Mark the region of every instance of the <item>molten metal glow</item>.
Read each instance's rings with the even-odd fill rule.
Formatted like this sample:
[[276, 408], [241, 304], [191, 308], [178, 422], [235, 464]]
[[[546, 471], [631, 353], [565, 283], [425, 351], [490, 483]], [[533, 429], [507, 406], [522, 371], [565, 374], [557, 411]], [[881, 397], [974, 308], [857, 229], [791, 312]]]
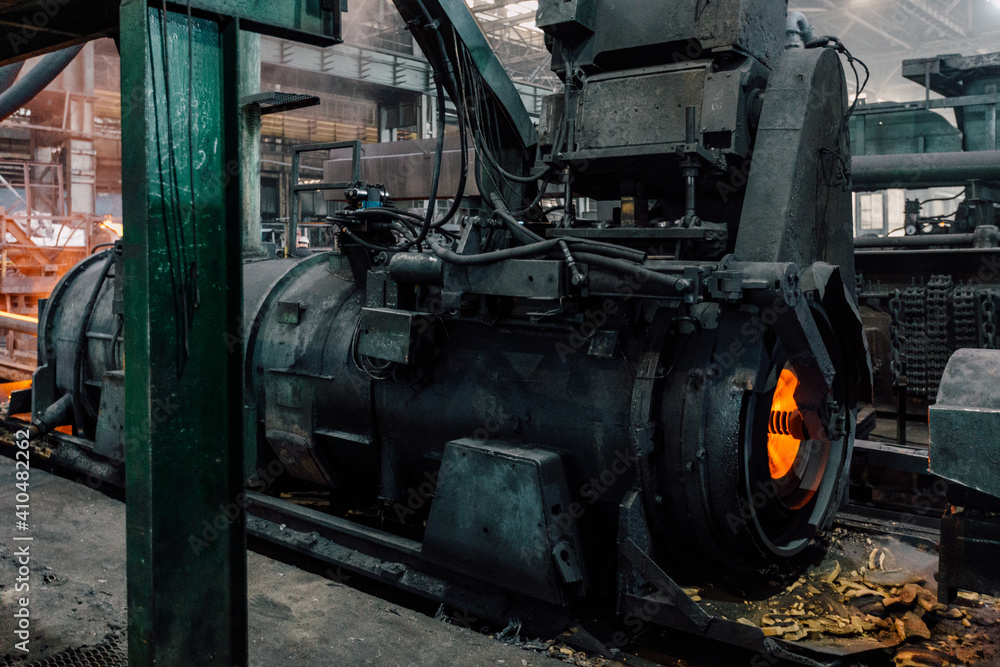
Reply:
[[[15, 391], [27, 389], [32, 386], [32, 380], [26, 380], [22, 381], [0, 383], [0, 402], [5, 403], [9, 402], [11, 394]], [[30, 415], [28, 415], [28, 421], [30, 421]]]
[[802, 441], [791, 434], [801, 430], [790, 428], [793, 417], [797, 417], [798, 408], [794, 398], [794, 392], [798, 384], [797, 379], [791, 369], [783, 369], [778, 379], [772, 402], [768, 431], [768, 455], [770, 472], [772, 479], [781, 479], [793, 468]]
[[123, 235], [123, 226], [121, 223], [117, 223], [113, 222], [111, 216], [107, 216], [105, 220], [100, 223], [100, 226], [105, 228], [117, 235], [117, 236], [122, 237]]
[[26, 323], [30, 323], [37, 324], [38, 320], [37, 317], [10, 312], [4, 311], [0, 311], [0, 318], [8, 318], [12, 320], [17, 320], [22, 321]]

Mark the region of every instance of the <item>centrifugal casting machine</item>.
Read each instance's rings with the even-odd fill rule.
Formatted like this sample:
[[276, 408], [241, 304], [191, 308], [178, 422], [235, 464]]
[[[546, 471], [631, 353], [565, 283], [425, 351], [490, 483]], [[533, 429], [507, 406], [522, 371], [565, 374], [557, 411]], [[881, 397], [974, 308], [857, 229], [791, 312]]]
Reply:
[[[461, 201], [465, 182], [475, 180], [487, 206], [478, 215], [462, 217], [441, 204], [418, 216], [391, 206], [392, 185], [355, 184], [346, 195], [351, 204], [335, 217], [340, 250], [300, 261], [278, 260], [246, 264], [246, 421], [249, 448], [296, 480], [333, 491], [334, 507], [379, 517], [352, 549], [416, 531], [412, 567], [494, 587], [512, 598], [560, 607], [581, 599], [617, 599], [620, 610], [643, 603], [661, 572], [681, 576], [696, 565], [738, 577], [799, 553], [832, 518], [846, 484], [858, 403], [870, 394], [869, 364], [854, 293], [847, 94], [838, 41], [820, 40], [785, 50], [786, 3], [758, 0], [658, 3], [618, 0], [540, 0], [536, 24], [544, 31], [564, 90], [546, 99], [537, 131], [462, 1], [395, 1], [434, 68], [441, 89], [458, 109], [462, 142], [476, 149], [477, 164], [464, 164], [459, 193], [437, 193], [438, 156], [433, 195]], [[33, 412], [39, 432], [70, 423], [104, 460], [121, 460], [125, 438], [140, 437], [121, 422], [121, 338], [132, 325], [122, 321], [117, 256], [110, 250], [85, 261], [63, 279], [41, 317]], [[617, 202], [610, 220], [578, 220], [571, 203], [578, 196]], [[413, 490], [430, 480], [434, 492], [413, 503]]]

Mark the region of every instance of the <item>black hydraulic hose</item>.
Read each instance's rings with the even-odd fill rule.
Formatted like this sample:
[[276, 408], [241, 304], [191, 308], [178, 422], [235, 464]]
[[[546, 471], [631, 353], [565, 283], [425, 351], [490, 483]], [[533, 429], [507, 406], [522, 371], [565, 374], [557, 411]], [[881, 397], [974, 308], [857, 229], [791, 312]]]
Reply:
[[524, 243], [540, 242], [546, 240], [527, 229], [517, 221], [510, 212], [502, 198], [498, 193], [495, 192], [490, 195], [491, 202], [494, 206], [496, 212], [499, 217], [505, 224], [514, 236], [518, 238]]
[[547, 253], [557, 249], [559, 241], [555, 239], [547, 241], [484, 253], [466, 255], [461, 255], [434, 243], [430, 243], [432, 252], [444, 261], [459, 265], [480, 265], [496, 263], [504, 260], [525, 258]]
[[22, 69], [25, 61], [20, 61], [1, 67], [0, 68], [0, 94], [4, 93], [13, 85]]
[[609, 258], [620, 259], [626, 261], [638, 263], [645, 261], [647, 254], [642, 251], [631, 248], [586, 239], [570, 237], [559, 237], [574, 247], [574, 254], [582, 251], [601, 255]]
[[444, 134], [443, 130], [445, 121], [444, 95], [444, 87], [441, 81], [441, 77], [437, 76], [435, 82], [438, 101], [439, 132], [437, 138], [436, 153], [431, 185], [431, 192], [426, 215], [417, 238], [412, 243], [418, 247], [423, 243], [431, 229], [435, 211], [441, 172], [442, 161], [444, 149]]
[[[591, 253], [632, 262], [643, 262], [648, 254], [639, 250], [588, 239], [569, 237], [562, 237], [567, 243], [582, 246]], [[519, 223], [508, 210], [502, 199], [498, 194], [494, 193], [491, 198], [496, 210], [497, 215], [514, 236], [525, 243], [537, 243], [545, 240]]]
[[84, 45], [79, 45], [46, 55], [34, 68], [7, 90], [0, 95], [0, 121], [5, 120], [35, 97], [56, 78], [81, 51]]
[[517, 176], [503, 169], [485, 145], [480, 132], [477, 130], [474, 134], [475, 141], [480, 152], [484, 154], [491, 165], [501, 176], [510, 181], [528, 184], [533, 183], [543, 177], [551, 171], [551, 167], [546, 167], [540, 171], [526, 176]]
[[512, 215], [519, 216], [524, 216], [529, 214], [535, 207], [539, 205], [546, 194], [546, 191], [551, 181], [551, 174], [547, 174], [542, 180], [535, 198], [528, 206], [523, 209], [512, 212]]
[[[432, 198], [428, 210], [428, 222], [426, 226], [430, 228], [440, 228], [452, 220], [460, 208], [464, 196], [468, 170], [467, 139], [465, 132], [465, 117], [457, 77], [456, 79], [454, 65], [448, 55], [446, 46], [438, 26], [424, 3], [418, 0], [417, 4], [426, 21], [425, 29], [433, 32], [435, 43], [439, 52], [438, 57], [446, 66], [445, 72], [438, 67], [435, 58], [430, 58], [436, 83], [438, 106], [438, 140], [434, 179], [432, 183]], [[456, 196], [449, 210], [441, 220], [436, 222], [432, 220], [440, 172], [440, 165], [444, 148], [443, 144], [445, 125], [445, 89], [455, 90], [454, 99], [459, 118], [460, 141], [462, 153], [462, 170]], [[417, 241], [419, 247], [430, 229], [422, 231]]]
[[[468, 144], [465, 109], [461, 99], [456, 99], [455, 104], [458, 117], [459, 131], [459, 139], [461, 155], [461, 170], [456, 195], [448, 212], [441, 220], [433, 223], [432, 227], [437, 229], [449, 223], [459, 211], [465, 195], [469, 169], [468, 150]], [[439, 126], [439, 133], [444, 134], [444, 128]], [[439, 38], [443, 49], [443, 39]], [[456, 50], [458, 45], [456, 41]], [[462, 83], [464, 87], [464, 78]], [[461, 77], [461, 70], [459, 76]]]
[[413, 239], [397, 246], [383, 246], [369, 242], [361, 238], [344, 226], [341, 230], [348, 235], [351, 240], [368, 249], [378, 252], [389, 251], [387, 252], [404, 251], [416, 244]]
[[388, 218], [407, 221], [409, 223], [417, 224], [421, 223], [425, 220], [424, 216], [393, 208], [387, 208], [383, 207], [357, 210], [348, 212], [341, 212], [331, 217], [338, 222], [353, 222], [370, 218]]
[[643, 281], [663, 286], [678, 292], [685, 292], [689, 287], [686, 279], [679, 277], [674, 277], [652, 271], [632, 262], [610, 258], [589, 252], [576, 250], [575, 255], [576, 261], [620, 273], [632, 276]]
[[446, 71], [443, 73], [437, 65], [437, 61], [433, 58], [429, 58], [434, 72], [439, 78], [447, 74], [447, 82], [457, 91], [458, 89], [454, 71], [454, 66], [448, 56], [444, 40], [440, 33], [439, 27], [439, 23], [435, 21], [426, 6], [421, 0], [417, 0], [416, 4], [424, 15], [425, 23], [424, 29], [432, 31], [434, 36], [434, 41], [439, 51], [439, 58], [446, 66]]
[[[517, 216], [528, 215], [530, 211], [540, 204], [545, 195], [553, 175], [553, 170], [551, 170], [545, 175], [534, 200], [525, 208], [512, 213]], [[563, 141], [565, 130], [565, 123], [560, 123], [553, 144], [553, 152], [557, 154]], [[548, 209], [542, 211], [543, 218]], [[558, 195], [554, 198], [559, 198], [564, 195]], [[561, 205], [554, 208], [562, 208]]]
[[[438, 140], [438, 160], [443, 152], [443, 140], [445, 124], [445, 107], [444, 90], [455, 90], [454, 98], [459, 120], [459, 127], [461, 150], [462, 169], [455, 198], [449, 210], [439, 221], [431, 222], [430, 227], [434, 229], [442, 227], [452, 220], [460, 209], [465, 193], [469, 166], [468, 161], [468, 144], [465, 125], [465, 112], [460, 99], [461, 88], [455, 74], [455, 67], [448, 55], [446, 46], [438, 25], [434, 20], [424, 3], [418, 0], [417, 5], [424, 17], [425, 23], [424, 29], [433, 33], [438, 52], [437, 58], [429, 58], [436, 81], [439, 85], [438, 92]], [[438, 60], [446, 65], [443, 72], [437, 64]], [[456, 50], [458, 45], [456, 40]]]
[[542, 242], [546, 239], [526, 228], [514, 219], [509, 217], [509, 214], [503, 213], [499, 210], [496, 211], [501, 221], [513, 236], [517, 242], [523, 245]]

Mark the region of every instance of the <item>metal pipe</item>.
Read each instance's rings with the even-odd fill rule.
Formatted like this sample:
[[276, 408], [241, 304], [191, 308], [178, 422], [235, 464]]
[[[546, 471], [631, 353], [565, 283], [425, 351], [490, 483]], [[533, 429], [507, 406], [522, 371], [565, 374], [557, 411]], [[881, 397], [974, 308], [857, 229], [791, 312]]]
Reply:
[[84, 45], [79, 45], [52, 53], [46, 56], [32, 69], [8, 90], [0, 95], [0, 121], [4, 120], [28, 103], [54, 80], [82, 50]]
[[971, 151], [961, 152], [894, 155], [858, 156], [853, 158], [852, 169], [853, 188], [856, 192], [896, 188], [922, 188], [930, 186], [950, 186], [965, 185], [969, 180], [1000, 181], [1000, 151]]
[[65, 425], [70, 423], [74, 405], [72, 395], [67, 393], [35, 417], [29, 429], [29, 438], [34, 439], [43, 436], [52, 431], [56, 427]]
[[389, 262], [389, 269], [390, 275], [397, 283], [410, 284], [442, 285], [444, 278], [444, 262], [438, 257], [425, 253], [408, 252], [395, 254]]
[[686, 122], [686, 142], [693, 145], [697, 140], [697, 107], [693, 106], [688, 106], [686, 109], [686, 114], [685, 118]]
[[38, 323], [37, 318], [19, 314], [2, 311], [0, 311], [0, 329], [4, 329], [16, 332], [37, 335]]
[[[301, 209], [300, 202], [300, 198], [297, 193], [293, 190], [290, 204], [291, 208], [289, 217], [286, 228], [285, 249], [285, 257], [294, 257], [294, 252], [297, 248], [297, 238], [298, 232], [297, 225]], [[300, 163], [300, 151], [293, 151], [292, 162], [292, 187], [299, 185]]]
[[860, 237], [854, 239], [854, 248], [920, 247], [943, 246], [964, 246], [973, 247], [975, 240], [975, 233], [960, 233], [958, 234], [935, 234], [895, 237]]
[[901, 445], [907, 444], [907, 382], [905, 377], [901, 377], [900, 381], [896, 388], [897, 398], [897, 443]]
[[[696, 178], [699, 172], [697, 158], [690, 154], [682, 164], [682, 174], [685, 179], [685, 206], [684, 227], [689, 227], [695, 222], [696, 188]], [[697, 108], [689, 105], [686, 109], [686, 142], [689, 146], [697, 142]]]
[[803, 48], [805, 44], [813, 40], [813, 28], [809, 23], [807, 18], [801, 11], [795, 11], [788, 14], [786, 26], [786, 36], [785, 49]]

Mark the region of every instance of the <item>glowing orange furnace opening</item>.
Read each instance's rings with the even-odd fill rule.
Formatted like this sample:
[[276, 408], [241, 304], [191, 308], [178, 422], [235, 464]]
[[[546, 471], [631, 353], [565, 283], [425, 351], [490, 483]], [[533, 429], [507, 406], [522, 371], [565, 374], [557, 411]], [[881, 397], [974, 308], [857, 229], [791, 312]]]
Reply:
[[791, 471], [797, 457], [801, 443], [804, 438], [804, 427], [802, 418], [794, 398], [794, 392], [798, 384], [797, 378], [790, 369], [784, 368], [779, 376], [773, 397], [768, 426], [768, 456], [771, 479], [781, 479]]

